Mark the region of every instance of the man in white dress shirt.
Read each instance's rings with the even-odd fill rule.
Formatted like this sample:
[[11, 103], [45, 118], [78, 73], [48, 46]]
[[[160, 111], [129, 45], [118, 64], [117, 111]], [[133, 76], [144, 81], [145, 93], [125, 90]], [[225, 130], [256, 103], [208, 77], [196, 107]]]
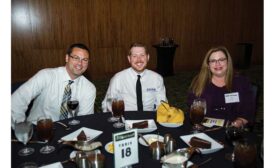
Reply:
[[145, 45], [139, 43], [135, 43], [130, 46], [129, 53], [127, 57], [131, 67], [123, 70], [115, 74], [111, 80], [105, 97], [102, 103], [102, 108], [103, 112], [107, 112], [107, 102], [106, 104], [107, 95], [111, 95], [113, 96], [117, 94], [121, 95], [124, 101], [125, 111], [137, 111], [137, 104], [136, 83], [138, 78], [137, 75], [141, 76], [140, 78], [142, 90], [142, 97], [143, 111], [154, 111], [158, 106], [162, 100], [167, 101], [166, 95], [166, 91], [163, 80], [162, 76], [155, 72], [147, 69], [146, 68], [148, 62], [150, 57], [148, 53]]
[[96, 94], [96, 89], [94, 85], [87, 79], [82, 75], [86, 70], [90, 61], [89, 56], [90, 52], [88, 47], [81, 43], [73, 44], [69, 47], [65, 56], [65, 60], [66, 64], [62, 67], [53, 68], [49, 68], [41, 70], [26, 82], [22, 85], [12, 94], [11, 99], [11, 107], [12, 127], [15, 120], [24, 120], [26, 117], [25, 113], [31, 101], [34, 99], [33, 105], [27, 120], [32, 121], [34, 124], [38, 118], [43, 115], [50, 115], [54, 121], [60, 120], [60, 110], [63, 98], [64, 90], [69, 81], [74, 81], [70, 86], [71, 90], [71, 97], [76, 97], [79, 101], [79, 110], [78, 115], [85, 115], [94, 113], [94, 105]]

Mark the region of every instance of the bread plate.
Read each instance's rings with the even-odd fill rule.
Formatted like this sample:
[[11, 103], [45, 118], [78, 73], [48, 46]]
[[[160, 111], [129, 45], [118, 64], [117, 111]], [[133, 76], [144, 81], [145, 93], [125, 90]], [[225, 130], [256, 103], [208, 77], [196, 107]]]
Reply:
[[[158, 138], [160, 142], [164, 142], [164, 137], [160, 135], [154, 134], [145, 134], [147, 135], [143, 135], [143, 136], [149, 144], [153, 143], [153, 142], [157, 141]], [[144, 146], [148, 146], [144, 141], [142, 138], [139, 138], [138, 140], [140, 144]]]
[[107, 143], [104, 148], [105, 148], [105, 149], [108, 153], [113, 154], [114, 152], [114, 148], [113, 141], [111, 141]]

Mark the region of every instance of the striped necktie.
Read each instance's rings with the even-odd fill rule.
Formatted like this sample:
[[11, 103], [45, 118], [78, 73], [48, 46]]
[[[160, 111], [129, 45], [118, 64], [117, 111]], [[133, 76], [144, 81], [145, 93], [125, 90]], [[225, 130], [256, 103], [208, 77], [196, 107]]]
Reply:
[[138, 75], [137, 74], [138, 78], [136, 84], [136, 89], [137, 103], [137, 107], [138, 111], [143, 111], [142, 96], [142, 88], [140, 80], [140, 77], [142, 76]]
[[69, 82], [66, 86], [64, 90], [64, 92], [61, 106], [60, 111], [61, 115], [60, 113], [60, 120], [68, 118], [68, 111], [67, 102], [71, 97], [71, 89], [70, 85], [75, 81], [69, 80]]

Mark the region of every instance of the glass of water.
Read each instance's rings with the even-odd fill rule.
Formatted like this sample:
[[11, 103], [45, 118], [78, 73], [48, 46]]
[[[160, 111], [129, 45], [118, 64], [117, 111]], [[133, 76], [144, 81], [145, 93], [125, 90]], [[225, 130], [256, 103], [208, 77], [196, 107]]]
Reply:
[[26, 156], [31, 154], [34, 153], [34, 149], [26, 146], [28, 142], [31, 138], [33, 134], [33, 126], [31, 122], [29, 121], [15, 121], [15, 127], [14, 131], [15, 135], [18, 140], [19, 141], [23, 143], [25, 147], [18, 152], [19, 155], [22, 156]]

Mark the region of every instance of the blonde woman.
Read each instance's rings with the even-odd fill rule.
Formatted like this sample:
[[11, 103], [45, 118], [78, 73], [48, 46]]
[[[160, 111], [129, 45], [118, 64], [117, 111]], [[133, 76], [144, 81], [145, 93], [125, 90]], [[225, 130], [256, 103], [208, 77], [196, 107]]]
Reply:
[[255, 109], [253, 108], [255, 104], [251, 88], [251, 85], [247, 78], [240, 76], [234, 75], [233, 68], [233, 63], [230, 54], [224, 46], [212, 47], [208, 52], [207, 52], [202, 64], [199, 74], [195, 76], [191, 84], [187, 99], [188, 108], [192, 103], [195, 98], [202, 98], [206, 99], [207, 105], [207, 109], [206, 116], [209, 117], [224, 119], [233, 122], [236, 127], [240, 127], [245, 125], [253, 121]]

